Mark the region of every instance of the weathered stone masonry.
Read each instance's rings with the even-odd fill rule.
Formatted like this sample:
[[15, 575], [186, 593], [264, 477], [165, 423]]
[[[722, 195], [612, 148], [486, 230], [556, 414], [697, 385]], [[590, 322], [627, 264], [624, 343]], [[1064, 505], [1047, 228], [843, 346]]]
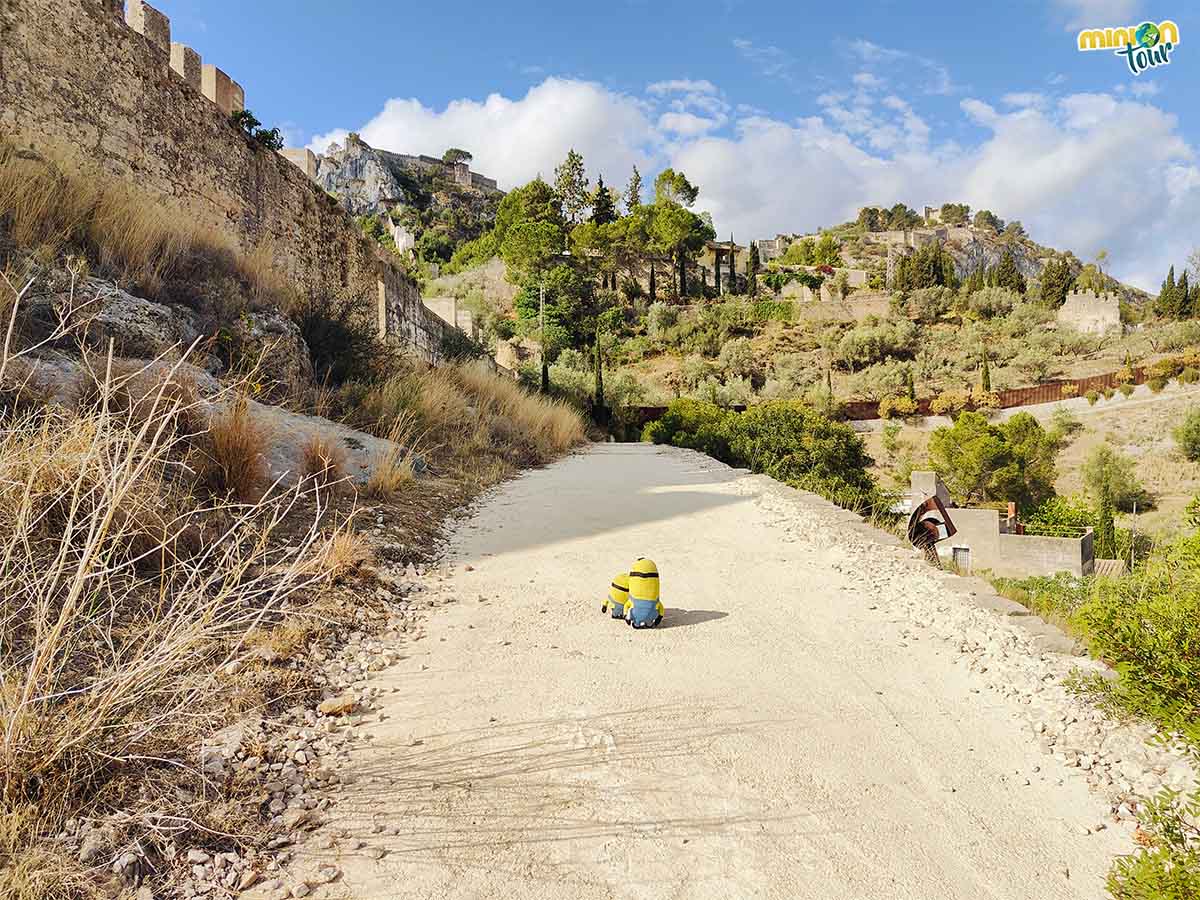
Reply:
[[278, 154], [251, 145], [227, 115], [245, 102], [241, 88], [217, 67], [203, 64], [197, 53], [170, 41], [169, 21], [146, 3], [130, 0], [128, 14], [120, 0], [6, 0], [0, 4], [0, 136], [28, 148], [63, 156], [162, 196], [179, 214], [230, 237], [244, 252], [265, 245], [271, 251], [277, 268], [304, 290], [319, 295], [345, 291], [362, 300], [365, 314], [388, 326], [387, 338], [405, 343], [424, 358], [435, 361], [448, 325], [423, 307], [416, 285], [361, 233], [351, 218], [298, 168]]

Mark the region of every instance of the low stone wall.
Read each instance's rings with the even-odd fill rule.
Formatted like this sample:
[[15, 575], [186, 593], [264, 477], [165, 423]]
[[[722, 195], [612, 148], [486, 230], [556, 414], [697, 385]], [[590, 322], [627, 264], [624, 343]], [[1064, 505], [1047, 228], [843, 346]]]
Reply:
[[[385, 338], [406, 344], [429, 361], [436, 361], [446, 324], [422, 305], [415, 285], [374, 243], [365, 239], [351, 218], [292, 162], [247, 140], [227, 113], [241, 101], [241, 89], [210, 99], [202, 92], [207, 67], [201, 67], [201, 87], [193, 82], [197, 59], [169, 45], [169, 22], [144, 3], [130, 3], [131, 16], [142, 32], [126, 23], [122, 3], [111, 0], [12, 0], [0, 6], [0, 131], [9, 141], [65, 160], [68, 164], [123, 179], [161, 199], [181, 216], [229, 237], [243, 252], [267, 246], [278, 269], [303, 291], [316, 296], [348, 293], [362, 302], [364, 312], [387, 328]], [[218, 69], [206, 75], [217, 88], [224, 84]]]

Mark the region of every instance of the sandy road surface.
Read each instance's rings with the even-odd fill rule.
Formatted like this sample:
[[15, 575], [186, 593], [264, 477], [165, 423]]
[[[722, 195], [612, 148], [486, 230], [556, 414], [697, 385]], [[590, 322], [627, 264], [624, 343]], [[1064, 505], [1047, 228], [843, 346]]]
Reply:
[[[642, 445], [605, 445], [526, 475], [495, 494], [452, 539], [453, 574], [437, 588], [451, 603], [430, 618], [425, 639], [405, 647], [406, 658], [377, 682], [390, 691], [383, 721], [371, 725], [373, 740], [340, 769], [355, 779], [331, 812], [336, 847], [299, 847], [298, 867], [335, 863], [343, 873], [321, 896], [443, 898], [1023, 898], [1098, 898], [1112, 855], [1129, 850], [1129, 834], [1115, 827], [1087, 835], [1107, 810], [1082, 780], [1039, 750], [1012, 703], [985, 689], [981, 675], [956, 661], [954, 651], [895, 613], [901, 583], [920, 567], [907, 552], [859, 535], [850, 545], [824, 537], [838, 514], [803, 503], [795, 493], [688, 452]], [[659, 563], [668, 618], [659, 630], [638, 632], [600, 615], [600, 597], [611, 576], [641, 553]], [[935, 592], [941, 575], [929, 572], [920, 589]]]

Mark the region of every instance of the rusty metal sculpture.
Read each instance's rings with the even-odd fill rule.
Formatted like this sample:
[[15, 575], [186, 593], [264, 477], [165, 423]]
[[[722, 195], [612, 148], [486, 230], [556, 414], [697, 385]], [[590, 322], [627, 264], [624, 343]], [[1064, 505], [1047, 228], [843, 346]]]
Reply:
[[916, 548], [923, 551], [929, 561], [935, 565], [939, 564], [936, 543], [955, 534], [956, 529], [944, 505], [937, 496], [930, 496], [914, 508], [909, 518], [907, 533], [910, 541]]

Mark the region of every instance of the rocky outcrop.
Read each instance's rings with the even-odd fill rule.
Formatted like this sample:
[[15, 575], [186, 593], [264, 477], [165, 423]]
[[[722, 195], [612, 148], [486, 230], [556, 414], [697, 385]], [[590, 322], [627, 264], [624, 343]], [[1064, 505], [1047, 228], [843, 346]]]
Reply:
[[1002, 242], [977, 232], [970, 241], [948, 241], [945, 247], [954, 258], [957, 275], [963, 279], [978, 270], [986, 270], [999, 264], [1006, 251], [1011, 251], [1018, 270], [1028, 279], [1039, 277], [1045, 261], [1052, 255], [1042, 249], [1020, 241]]
[[255, 380], [272, 388], [281, 388], [292, 384], [310, 381], [314, 372], [309, 349], [295, 322], [279, 312], [253, 312], [240, 317], [230, 330], [230, 338], [236, 347], [239, 357], [251, 365], [257, 365]]
[[401, 181], [401, 177], [409, 181], [411, 189], [411, 176], [406, 177], [403, 167], [387, 157], [393, 155], [375, 150], [360, 140], [348, 140], [345, 147], [317, 157], [316, 183], [335, 196], [344, 209], [354, 215], [363, 215], [388, 210], [397, 205], [414, 205], [417, 199], [412, 190], [406, 190]]
[[420, 220], [406, 223], [415, 238], [427, 227], [439, 226], [455, 245], [478, 236], [494, 222], [497, 204], [502, 194], [491, 181], [473, 176], [469, 184], [458, 181], [454, 169], [431, 157], [400, 154], [371, 147], [355, 134], [350, 134], [344, 146], [332, 145], [316, 161], [316, 182], [335, 197], [345, 210], [355, 216], [391, 213], [399, 207], [421, 211]]
[[28, 319], [31, 336], [38, 341], [51, 334], [64, 316], [78, 328], [77, 334], [88, 347], [103, 352], [112, 341], [117, 356], [148, 359], [186, 350], [202, 335], [196, 314], [186, 307], [156, 303], [130, 294], [111, 283], [89, 278], [73, 289], [32, 297], [28, 307]]

